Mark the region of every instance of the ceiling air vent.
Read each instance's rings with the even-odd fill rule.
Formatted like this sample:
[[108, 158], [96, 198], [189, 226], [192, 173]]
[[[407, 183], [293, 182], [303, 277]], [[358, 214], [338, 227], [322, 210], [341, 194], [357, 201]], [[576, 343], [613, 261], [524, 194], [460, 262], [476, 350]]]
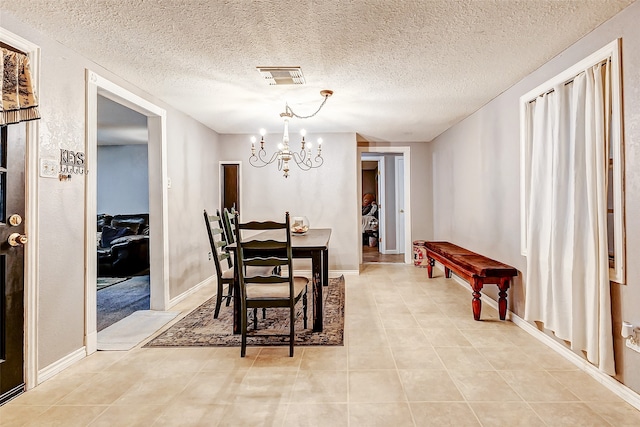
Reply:
[[269, 85], [300, 85], [305, 84], [304, 76], [300, 67], [257, 67], [257, 69]]

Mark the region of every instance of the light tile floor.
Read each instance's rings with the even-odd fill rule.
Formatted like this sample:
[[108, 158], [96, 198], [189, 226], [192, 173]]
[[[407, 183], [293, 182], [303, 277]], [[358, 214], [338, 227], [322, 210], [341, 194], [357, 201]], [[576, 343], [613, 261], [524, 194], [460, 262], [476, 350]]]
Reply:
[[[238, 348], [136, 348], [128, 352], [97, 352], [0, 408], [0, 425], [5, 426], [138, 426], [431, 426], [640, 426], [640, 412], [509, 321], [498, 321], [496, 311], [484, 304], [481, 323], [472, 320], [469, 291], [440, 275], [428, 281], [425, 270], [408, 265], [366, 265], [360, 276], [347, 276], [345, 347], [297, 347], [294, 358], [287, 357], [287, 347], [249, 348], [247, 358], [241, 359]], [[187, 312], [212, 294], [206, 288], [173, 308]]]

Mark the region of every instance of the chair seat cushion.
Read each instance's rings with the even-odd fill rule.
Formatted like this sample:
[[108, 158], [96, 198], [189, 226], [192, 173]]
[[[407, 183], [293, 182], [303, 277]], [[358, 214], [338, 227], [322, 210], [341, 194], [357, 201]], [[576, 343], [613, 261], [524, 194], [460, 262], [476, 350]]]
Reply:
[[[247, 299], [256, 300], [263, 299], [267, 300], [276, 299], [289, 299], [289, 283], [282, 283], [280, 284], [247, 284], [246, 287]], [[302, 294], [309, 281], [309, 279], [305, 277], [294, 277], [294, 296], [297, 297]]]
[[[272, 266], [259, 267], [257, 266], [247, 266], [246, 275], [249, 276], [267, 276], [271, 275], [273, 268]], [[234, 275], [234, 268], [230, 268], [223, 271], [222, 276], [223, 279], [233, 279]]]

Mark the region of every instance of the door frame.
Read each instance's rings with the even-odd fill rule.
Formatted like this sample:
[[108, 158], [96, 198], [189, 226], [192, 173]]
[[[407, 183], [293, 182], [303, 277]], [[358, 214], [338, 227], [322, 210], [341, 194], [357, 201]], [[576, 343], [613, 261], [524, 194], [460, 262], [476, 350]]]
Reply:
[[[401, 246], [407, 247], [404, 237], [404, 230], [406, 227], [406, 217], [403, 216], [403, 227], [400, 227], [400, 221], [398, 221], [400, 214], [398, 204], [399, 195], [402, 194], [404, 199], [405, 196], [404, 191], [404, 186], [399, 184], [401, 178], [404, 185], [404, 157], [399, 155], [398, 155], [394, 157], [395, 189], [396, 224], [396, 244], [397, 254], [402, 249]], [[403, 166], [403, 174], [400, 175], [398, 166], [401, 162]], [[406, 244], [400, 245], [401, 240]], [[407, 210], [403, 207], [404, 213]]]
[[[410, 146], [373, 146], [369, 147], [357, 147], [357, 183], [358, 187], [357, 192], [362, 201], [362, 166], [361, 159], [363, 153], [378, 153], [382, 154], [391, 153], [396, 153], [403, 156], [404, 160], [405, 220], [405, 246], [404, 261], [407, 265], [412, 263], [412, 244], [411, 235], [412, 231], [411, 220], [411, 181], [410, 181], [411, 167]], [[358, 233], [359, 242], [358, 247], [360, 259], [360, 264], [362, 264], [362, 242], [361, 233]], [[357, 210], [358, 215], [361, 215], [361, 209]], [[361, 224], [360, 218], [358, 218], [356, 223]]]
[[[24, 329], [24, 377], [26, 391], [38, 385], [38, 368], [37, 364], [38, 356], [37, 328], [38, 312], [38, 244], [39, 239], [38, 232], [38, 156], [39, 120], [26, 121], [25, 181], [25, 233], [31, 242], [25, 245], [24, 302], [25, 306]], [[17, 49], [27, 54], [29, 58], [33, 84], [35, 91], [39, 93], [41, 52], [39, 46], [5, 29], [0, 26], [0, 41]]]
[[86, 288], [85, 313], [85, 347], [87, 356], [97, 350], [97, 288], [96, 284], [97, 270], [96, 242], [97, 188], [97, 98], [98, 94], [147, 116], [148, 136], [150, 239], [150, 310], [166, 310], [169, 306], [169, 260], [168, 195], [169, 181], [167, 175], [167, 164], [166, 111], [155, 104], [138, 96], [87, 68], [86, 73], [86, 161], [87, 165], [85, 193], [85, 284]]
[[[385, 213], [386, 205], [386, 185], [385, 156], [367, 156], [363, 158], [361, 154], [360, 161], [361, 166], [363, 161], [377, 161], [377, 175], [376, 179], [377, 193], [376, 202], [378, 206], [378, 252], [384, 254], [388, 253], [386, 246], [386, 217]], [[360, 194], [360, 200], [362, 200], [363, 194]], [[362, 168], [360, 171], [360, 175], [362, 178]], [[361, 184], [359, 188], [363, 188]]]
[[[219, 161], [219, 181], [218, 202], [218, 206], [222, 208], [222, 193], [221, 189], [223, 185], [224, 181], [223, 170], [223, 165], [238, 165], [238, 185], [239, 199], [240, 207], [242, 207], [244, 203], [242, 196], [243, 195], [242, 182], [242, 161]], [[239, 209], [240, 220], [242, 216], [242, 209]]]

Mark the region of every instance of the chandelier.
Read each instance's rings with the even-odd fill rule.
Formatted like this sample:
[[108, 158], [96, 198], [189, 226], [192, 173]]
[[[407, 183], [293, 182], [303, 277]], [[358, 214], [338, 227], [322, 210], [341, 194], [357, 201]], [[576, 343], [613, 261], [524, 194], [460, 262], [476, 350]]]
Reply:
[[324, 161], [322, 155], [322, 139], [318, 138], [317, 153], [314, 158], [312, 151], [312, 143], [305, 141], [305, 131], [301, 130], [301, 146], [300, 151], [292, 151], [289, 145], [289, 129], [288, 131], [289, 119], [295, 117], [301, 119], [305, 119], [313, 117], [320, 111], [328, 99], [334, 92], [330, 90], [322, 90], [320, 93], [324, 98], [318, 109], [312, 114], [307, 116], [301, 116], [297, 114], [286, 104], [284, 112], [279, 114], [284, 120], [284, 129], [282, 143], [278, 143], [278, 150], [269, 156], [264, 148], [265, 142], [264, 138], [265, 130], [261, 129], [260, 149], [256, 152], [256, 139], [253, 135], [251, 138], [251, 155], [248, 162], [255, 167], [263, 167], [276, 162], [279, 171], [284, 171], [283, 175], [286, 179], [289, 176], [290, 162], [294, 162], [301, 170], [306, 171], [311, 169], [320, 167]]

